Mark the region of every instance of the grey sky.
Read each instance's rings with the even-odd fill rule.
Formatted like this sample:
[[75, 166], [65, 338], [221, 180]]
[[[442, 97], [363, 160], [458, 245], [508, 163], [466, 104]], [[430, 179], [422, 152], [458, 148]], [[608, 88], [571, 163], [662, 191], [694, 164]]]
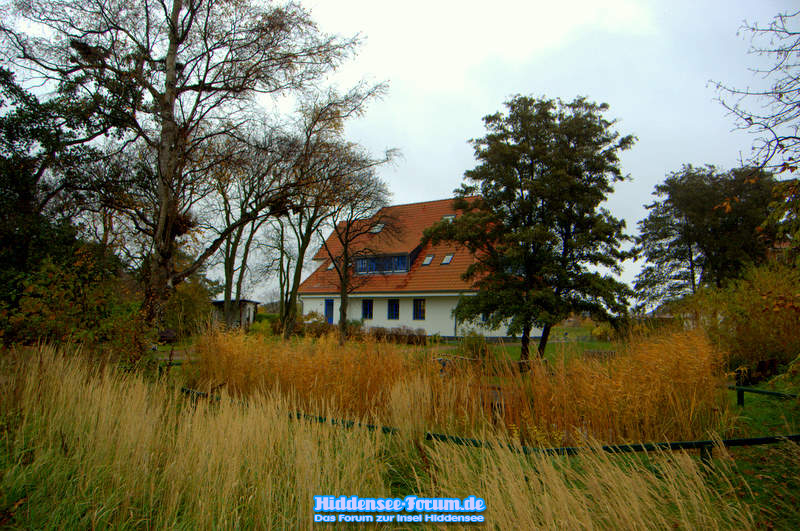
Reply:
[[[397, 204], [449, 197], [475, 162], [466, 140], [484, 135], [481, 117], [501, 109], [503, 100], [516, 93], [571, 99], [578, 95], [611, 105], [607, 117], [618, 119], [618, 131], [639, 137], [634, 148], [622, 154], [622, 167], [632, 180], [618, 185], [608, 205], [615, 215], [626, 220], [629, 232], [634, 232], [655, 184], [684, 163], [700, 164], [709, 163], [730, 169], [749, 154], [752, 138], [744, 132], [732, 132], [733, 122], [718, 102], [710, 79], [741, 86], [761, 84], [747, 69], [756, 65], [759, 58], [748, 54], [749, 35], [736, 33], [745, 20], [767, 24], [776, 13], [793, 9], [797, 3], [785, 1], [689, 1], [649, 2], [632, 0], [539, 2], [492, 1], [488, 2], [317, 0], [304, 2], [322, 30], [346, 35], [360, 33], [366, 38], [357, 58], [346, 65], [335, 79], [343, 88], [362, 78], [389, 82], [389, 94], [381, 101], [372, 103], [366, 116], [348, 124], [348, 137], [377, 152], [389, 147], [399, 148], [404, 156], [395, 167], [382, 171]], [[630, 282], [639, 266], [628, 263], [623, 279]]]

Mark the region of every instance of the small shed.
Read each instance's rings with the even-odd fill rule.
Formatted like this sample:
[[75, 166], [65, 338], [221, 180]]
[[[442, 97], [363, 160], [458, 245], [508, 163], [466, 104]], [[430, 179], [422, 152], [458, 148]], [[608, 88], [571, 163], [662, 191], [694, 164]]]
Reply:
[[[241, 299], [237, 301], [232, 299], [231, 303], [235, 309], [238, 301], [238, 311], [236, 314], [236, 318], [232, 324], [234, 326], [240, 326], [247, 330], [250, 326], [254, 322], [258, 307], [260, 303], [257, 301], [246, 299]], [[212, 302], [214, 319], [225, 323], [224, 308], [224, 300], [214, 300]]]

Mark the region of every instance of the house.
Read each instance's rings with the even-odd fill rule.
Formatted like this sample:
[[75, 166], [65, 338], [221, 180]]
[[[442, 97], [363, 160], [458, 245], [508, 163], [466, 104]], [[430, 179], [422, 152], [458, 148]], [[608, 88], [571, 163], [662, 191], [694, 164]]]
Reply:
[[[356, 259], [353, 275], [355, 287], [348, 297], [348, 320], [362, 320], [364, 327], [406, 327], [425, 330], [426, 335], [438, 334], [443, 337], [461, 336], [472, 330], [490, 337], [504, 337], [508, 335], [506, 329], [490, 330], [479, 322], [457, 323], [452, 313], [460, 297], [474, 293], [470, 283], [462, 279], [462, 275], [474, 259], [467, 249], [447, 243], [421, 245], [423, 230], [442, 220], [453, 219], [458, 215], [453, 206], [454, 199], [441, 200], [385, 207], [379, 215], [394, 218], [396, 229], [392, 234], [384, 234], [379, 224], [358, 245], [359, 250], [369, 249], [369, 254], [361, 254]], [[312, 258], [318, 267], [300, 286], [298, 292], [305, 313], [316, 312], [325, 316], [329, 323], [338, 323], [339, 301], [338, 276], [326, 251], [323, 246]], [[335, 238], [329, 238], [327, 244], [335, 255], [337, 247]]]
[[[242, 326], [248, 330], [250, 326], [254, 322], [258, 307], [260, 303], [256, 301], [245, 299], [239, 299], [238, 317], [233, 324], [236, 326]], [[221, 322], [225, 322], [224, 309], [224, 300], [214, 300], [212, 303], [213, 311], [212, 315], [214, 319]], [[235, 306], [237, 301], [233, 300], [230, 303]]]

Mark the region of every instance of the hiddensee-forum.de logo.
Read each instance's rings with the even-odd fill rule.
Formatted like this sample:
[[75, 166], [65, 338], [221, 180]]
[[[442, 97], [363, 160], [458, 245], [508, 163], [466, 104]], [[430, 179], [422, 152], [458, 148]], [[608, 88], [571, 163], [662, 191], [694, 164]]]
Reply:
[[[343, 496], [319, 495], [314, 497], [314, 522], [435, 522], [439, 523], [456, 522], [483, 522], [485, 518], [481, 513], [486, 509], [485, 501], [473, 495], [462, 499], [456, 498], [422, 498], [410, 495], [403, 498], [361, 498], [357, 496]], [[358, 513], [390, 513], [388, 514], [356, 514]]]

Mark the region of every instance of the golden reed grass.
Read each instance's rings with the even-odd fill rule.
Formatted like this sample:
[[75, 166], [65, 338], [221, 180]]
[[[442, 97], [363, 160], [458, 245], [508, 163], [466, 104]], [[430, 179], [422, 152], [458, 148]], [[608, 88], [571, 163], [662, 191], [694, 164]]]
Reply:
[[700, 331], [677, 331], [630, 341], [618, 356], [604, 361], [562, 356], [553, 364], [533, 364], [530, 372], [519, 374], [506, 362], [477, 366], [465, 363], [450, 365], [443, 375], [433, 352], [370, 341], [339, 346], [333, 337], [286, 342], [243, 335], [237, 332], [214, 332], [202, 338], [196, 346], [200, 356], [198, 380], [207, 389], [224, 384], [232, 394], [247, 394], [257, 390], [278, 389], [313, 414], [317, 404], [329, 403], [344, 413], [357, 418], [377, 415], [389, 422], [410, 423], [433, 429], [451, 429], [467, 436], [485, 429], [488, 423], [508, 429], [521, 443], [549, 445], [577, 444], [590, 436], [606, 442], [691, 439], [705, 436], [708, 431], [724, 425], [729, 414], [723, 384], [722, 359]]
[[[654, 457], [649, 461], [589, 453], [573, 459], [524, 456], [498, 448], [490, 450], [427, 443], [412, 435], [391, 437], [361, 429], [345, 429], [312, 422], [290, 421], [287, 414], [296, 406], [279, 394], [252, 392], [247, 402], [232, 399], [222, 390], [219, 402], [189, 401], [164, 381], [92, 365], [90, 361], [45, 348], [17, 356], [14, 364], [5, 363], [0, 383], [2, 428], [0, 497], [5, 523], [23, 528], [284, 529], [313, 529], [313, 495], [403, 496], [411, 494], [446, 497], [475, 495], [487, 500], [487, 526], [500, 529], [530, 528], [671, 529], [752, 529], [752, 512], [733, 497], [724, 478], [684, 455]], [[398, 424], [403, 434], [413, 434], [418, 420], [406, 411], [407, 424]], [[487, 431], [484, 436], [501, 445], [509, 442], [502, 433]], [[397, 474], [404, 474], [403, 486], [398, 488]], [[422, 379], [408, 387], [414, 392]]]

